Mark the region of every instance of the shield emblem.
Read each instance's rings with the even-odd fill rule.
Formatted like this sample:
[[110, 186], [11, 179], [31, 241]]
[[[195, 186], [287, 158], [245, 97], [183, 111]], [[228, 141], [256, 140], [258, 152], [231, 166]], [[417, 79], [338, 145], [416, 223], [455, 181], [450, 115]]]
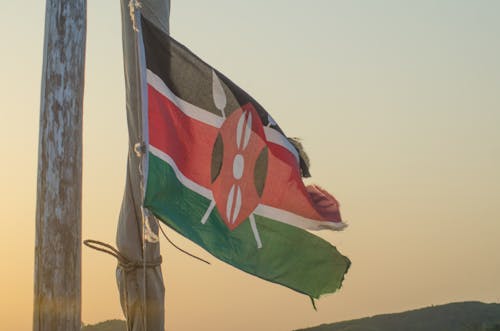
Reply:
[[249, 217], [259, 203], [264, 189], [267, 172], [268, 149], [262, 123], [258, 114], [253, 106], [249, 103], [234, 111], [226, 119], [220, 129], [213, 148], [211, 170], [211, 188], [218, 211], [228, 228], [233, 230]]

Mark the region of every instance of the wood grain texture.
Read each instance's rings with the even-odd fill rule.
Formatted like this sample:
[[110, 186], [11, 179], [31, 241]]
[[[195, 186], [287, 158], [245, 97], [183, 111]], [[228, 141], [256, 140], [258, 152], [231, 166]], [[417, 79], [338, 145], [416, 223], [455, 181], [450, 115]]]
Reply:
[[81, 326], [81, 225], [82, 141], [82, 114], [84, 83], [86, 25], [86, 0], [47, 0], [46, 5], [45, 32], [41, 94], [38, 160], [38, 175], [36, 219], [34, 313], [33, 322], [33, 331], [78, 331]]

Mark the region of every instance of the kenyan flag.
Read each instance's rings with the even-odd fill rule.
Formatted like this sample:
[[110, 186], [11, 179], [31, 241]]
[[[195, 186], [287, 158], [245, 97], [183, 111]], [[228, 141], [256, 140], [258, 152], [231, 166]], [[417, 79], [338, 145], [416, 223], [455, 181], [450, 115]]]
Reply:
[[199, 245], [218, 258], [244, 271], [316, 298], [322, 294], [334, 292], [340, 287], [350, 262], [329, 243], [307, 231], [324, 229], [339, 230], [346, 226], [341, 220], [337, 201], [327, 192], [316, 186], [304, 186], [300, 175], [308, 175], [307, 166], [298, 151], [271, 117], [256, 101], [222, 74], [205, 63], [186, 48], [157, 29], [153, 24], [142, 18], [142, 36], [144, 44], [147, 84], [148, 134], [148, 174], [144, 206], [163, 222]]

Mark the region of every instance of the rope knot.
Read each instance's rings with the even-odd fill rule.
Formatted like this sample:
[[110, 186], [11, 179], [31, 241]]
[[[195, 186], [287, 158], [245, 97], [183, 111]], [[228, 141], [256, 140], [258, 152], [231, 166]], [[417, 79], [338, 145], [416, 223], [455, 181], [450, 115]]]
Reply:
[[153, 268], [161, 265], [162, 261], [162, 257], [160, 255], [155, 261], [146, 261], [144, 264], [144, 261], [133, 261], [127, 258], [111, 245], [99, 241], [93, 240], [84, 240], [84, 244], [88, 247], [108, 254], [114, 256], [117, 260], [119, 265], [125, 272], [129, 272], [138, 269], [146, 267], [147, 268]]

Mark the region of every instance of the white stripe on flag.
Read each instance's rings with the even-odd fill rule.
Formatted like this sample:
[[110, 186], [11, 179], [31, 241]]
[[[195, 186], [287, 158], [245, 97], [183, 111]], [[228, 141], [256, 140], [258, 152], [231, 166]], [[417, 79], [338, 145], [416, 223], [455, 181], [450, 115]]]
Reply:
[[[325, 229], [336, 230], [341, 230], [347, 226], [346, 223], [321, 221], [309, 219], [291, 212], [281, 209], [261, 204], [259, 204], [253, 213], [253, 214], [265, 217], [274, 220], [299, 228], [310, 230], [321, 230]], [[151, 153], [167, 163], [172, 167], [177, 178], [184, 186], [208, 199], [213, 201], [213, 195], [210, 189], [204, 187], [196, 183], [188, 178], [180, 171], [175, 162], [170, 156], [152, 145], [149, 145], [149, 150]]]
[[219, 128], [221, 127], [223, 122], [224, 122], [224, 118], [207, 111], [181, 99], [174, 94], [162, 80], [161, 78], [148, 69], [147, 70], [147, 80], [149, 84], [161, 94], [167, 98], [172, 102], [187, 116], [209, 125]]
[[171, 166], [178, 180], [185, 186], [191, 190], [201, 195], [210, 200], [214, 200], [213, 199], [212, 191], [196, 183], [187, 177], [180, 171], [175, 162], [170, 156], [159, 149], [155, 147], [150, 144], [149, 146], [149, 150], [151, 153], [167, 163]]
[[261, 204], [259, 204], [255, 210], [254, 214], [262, 216], [271, 219], [296, 227], [304, 229], [316, 231], [325, 229], [334, 230], [340, 230], [344, 229], [347, 225], [342, 222], [335, 222], [321, 221], [309, 219], [291, 212], [273, 207]]
[[[210, 125], [214, 127], [220, 128], [225, 120], [224, 118], [214, 114], [190, 103], [180, 98], [174, 94], [162, 80], [161, 78], [147, 68], [147, 80], [148, 84], [173, 103], [187, 116], [206, 124]], [[278, 131], [270, 127], [264, 127], [264, 130], [267, 141], [282, 146], [294, 155], [297, 161], [300, 159], [297, 151], [284, 135]]]
[[278, 131], [270, 127], [264, 127], [264, 131], [267, 141], [271, 142], [277, 145], [279, 145], [283, 147], [293, 154], [298, 162], [299, 162], [299, 156], [297, 151], [294, 146], [290, 143], [286, 137]]

